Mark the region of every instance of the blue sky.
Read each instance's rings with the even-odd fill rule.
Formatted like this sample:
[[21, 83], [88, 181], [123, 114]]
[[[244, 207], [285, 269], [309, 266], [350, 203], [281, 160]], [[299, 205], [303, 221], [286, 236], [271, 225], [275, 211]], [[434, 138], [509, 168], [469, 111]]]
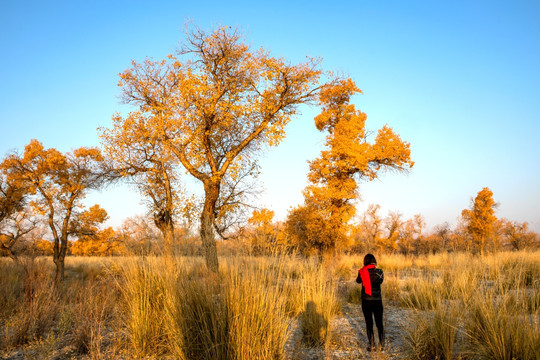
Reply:
[[[323, 69], [338, 71], [353, 78], [365, 94], [354, 98], [355, 106], [368, 114], [367, 128], [375, 130], [387, 123], [406, 140], [410, 142], [415, 166], [409, 175], [385, 174], [378, 181], [360, 186], [363, 201], [357, 205], [360, 213], [371, 203], [381, 204], [384, 213], [390, 210], [401, 211], [406, 219], [417, 213], [423, 213], [429, 227], [447, 221], [453, 224], [463, 208], [468, 207], [473, 196], [485, 186], [490, 187], [499, 206], [497, 216], [527, 222], [540, 231], [540, 2], [536, 1], [322, 1], [217, 2], [207, 1], [26, 1], [4, 0], [0, 3], [0, 154], [21, 148], [33, 138], [64, 151], [81, 146], [98, 146], [97, 126], [109, 126], [113, 112], [130, 110], [119, 102], [118, 73], [129, 67], [132, 59], [140, 61], [146, 57], [161, 58], [172, 52], [182, 42], [184, 25], [188, 20], [205, 29], [218, 25], [240, 26], [253, 47], [262, 47], [293, 62], [303, 61], [306, 55], [323, 57]], [[313, 118], [319, 110], [307, 107], [289, 124], [287, 140], [261, 157], [263, 194], [256, 203], [271, 208], [282, 219], [288, 208], [302, 201], [301, 191], [306, 183], [307, 161], [317, 156], [322, 147], [323, 137], [314, 129]], [[97, 194], [90, 194], [88, 201], [100, 203], [111, 215], [111, 224], [118, 225], [124, 218], [145, 211], [136, 192], [117, 186]]]

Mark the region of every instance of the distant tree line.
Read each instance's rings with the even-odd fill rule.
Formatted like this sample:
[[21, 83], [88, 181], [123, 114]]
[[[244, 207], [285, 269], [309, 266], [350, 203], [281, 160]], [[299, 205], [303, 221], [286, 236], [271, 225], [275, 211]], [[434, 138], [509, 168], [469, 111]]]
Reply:
[[[391, 211], [385, 216], [381, 215], [379, 205], [369, 205], [366, 211], [349, 223], [343, 223], [341, 238], [328, 239], [333, 243], [325, 248], [337, 247], [340, 253], [357, 253], [362, 254], [367, 252], [386, 253], [398, 253], [406, 255], [416, 255], [443, 252], [467, 252], [477, 254], [507, 250], [517, 250], [538, 249], [540, 245], [540, 235], [530, 229], [527, 222], [511, 221], [503, 218], [499, 219], [495, 216], [496, 204], [493, 199], [493, 194], [489, 188], [483, 188], [472, 201], [470, 208], [463, 210], [456, 226], [452, 228], [448, 223], [443, 223], [427, 231], [424, 216], [417, 214], [406, 220], [398, 211]], [[282, 222], [273, 221], [273, 212], [265, 209], [254, 212], [249, 222], [249, 226], [242, 230], [237, 239], [237, 247], [247, 249], [253, 255], [265, 255], [280, 252], [297, 252], [307, 255], [318, 254], [321, 247], [320, 243], [311, 243], [310, 238], [320, 238], [320, 233], [310, 234], [309, 231], [318, 231], [318, 226], [309, 224], [320, 220], [311, 214], [303, 212], [300, 217], [295, 210], [291, 211], [287, 219]]]

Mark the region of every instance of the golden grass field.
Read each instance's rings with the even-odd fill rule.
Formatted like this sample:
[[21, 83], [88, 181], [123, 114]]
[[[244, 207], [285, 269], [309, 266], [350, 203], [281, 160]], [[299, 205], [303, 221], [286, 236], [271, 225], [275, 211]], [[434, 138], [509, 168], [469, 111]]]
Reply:
[[208, 273], [200, 257], [129, 257], [99, 258], [67, 257], [66, 262], [66, 281], [56, 290], [53, 285], [53, 264], [49, 258], [23, 259], [18, 263], [0, 258], [0, 358], [12, 359], [299, 359], [540, 359], [540, 251], [532, 252], [503, 252], [480, 257], [461, 253], [447, 253], [425, 256], [379, 255], [379, 267], [385, 271], [383, 293], [388, 344], [385, 352], [367, 353], [364, 324], [360, 308], [360, 286], [354, 282], [363, 256], [343, 256], [318, 266], [316, 260], [299, 257], [222, 257], [219, 275]]

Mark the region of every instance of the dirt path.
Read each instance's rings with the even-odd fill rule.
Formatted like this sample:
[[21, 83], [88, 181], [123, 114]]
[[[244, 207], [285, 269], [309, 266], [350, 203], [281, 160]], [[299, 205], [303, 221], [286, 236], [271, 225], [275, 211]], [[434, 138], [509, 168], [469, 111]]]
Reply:
[[388, 305], [385, 306], [384, 318], [386, 338], [386, 348], [384, 352], [368, 352], [364, 320], [360, 305], [356, 304], [344, 303], [342, 307], [342, 314], [333, 318], [330, 324], [331, 330], [330, 341], [326, 349], [305, 347], [301, 340], [302, 336], [298, 321], [294, 320], [291, 326], [291, 334], [286, 346], [286, 358], [290, 360], [313, 360], [317, 359], [334, 360], [357, 359], [403, 359], [403, 325], [408, 312], [406, 309]]

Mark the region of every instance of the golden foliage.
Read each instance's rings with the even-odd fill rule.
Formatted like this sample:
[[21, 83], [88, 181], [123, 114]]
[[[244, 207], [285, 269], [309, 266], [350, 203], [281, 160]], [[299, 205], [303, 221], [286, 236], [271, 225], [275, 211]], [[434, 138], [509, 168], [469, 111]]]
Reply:
[[351, 96], [360, 91], [350, 78], [333, 82], [323, 87], [319, 95], [319, 101], [323, 111], [314, 119], [317, 129], [328, 132], [325, 145], [327, 149], [322, 151], [320, 157], [311, 162], [308, 177], [310, 184], [304, 191], [305, 202], [302, 207], [294, 209], [289, 215], [288, 228], [294, 238], [302, 244], [311, 244], [320, 251], [332, 251], [348, 245], [348, 223], [355, 214], [355, 208], [353, 202], [357, 197], [358, 186], [357, 180], [375, 180], [379, 175], [381, 170], [391, 169], [406, 171], [414, 165], [410, 158], [410, 144], [401, 140], [390, 127], [386, 126], [379, 130], [374, 143], [369, 143], [365, 126], [366, 114], [355, 109], [354, 105], [349, 103]]
[[67, 252], [71, 224], [76, 214], [82, 206], [82, 201], [89, 189], [96, 189], [102, 186], [106, 180], [106, 173], [105, 162], [100, 150], [96, 148], [83, 147], [64, 154], [53, 148], [45, 149], [39, 141], [34, 139], [26, 146], [23, 154], [12, 153], [5, 158], [0, 167], [9, 179], [19, 182], [29, 189], [35, 196], [31, 202], [35, 212], [45, 218], [51, 230], [54, 241], [53, 252], [53, 259], [57, 267], [56, 277], [57, 281], [63, 280], [64, 259]]
[[269, 210], [269, 209], [264, 208], [260, 210], [254, 210], [252, 214], [252, 216], [248, 221], [248, 223], [259, 227], [267, 227], [271, 224], [274, 217], [274, 211]]
[[96, 204], [91, 207], [87, 210], [78, 215], [77, 220], [77, 224], [75, 224], [80, 231], [87, 232], [96, 232], [98, 225], [103, 223], [108, 219], [108, 215], [105, 209]]
[[12, 214], [22, 210], [25, 204], [28, 189], [20, 182], [12, 178], [10, 180], [2, 170], [0, 173], [0, 223], [1, 223]]
[[315, 69], [317, 60], [295, 66], [287, 65], [283, 59], [275, 59], [262, 50], [252, 52], [242, 39], [240, 35], [225, 28], [220, 28], [209, 34], [199, 31], [190, 35], [186, 48], [178, 54], [185, 59], [182, 63], [178, 57], [171, 55], [165, 60], [157, 61], [147, 60], [143, 63], [133, 62], [133, 66], [122, 73], [120, 82], [126, 102], [139, 106], [140, 110], [129, 114], [126, 119], [144, 117], [150, 125], [148, 132], [150, 136], [163, 139], [165, 146], [177, 156], [179, 160], [191, 174], [202, 181], [221, 180], [234, 161], [247, 159], [250, 155], [246, 148], [255, 150], [265, 144], [276, 145], [284, 135], [284, 127], [296, 111], [296, 106], [309, 100], [311, 87], [317, 82], [320, 71]]
[[218, 268], [217, 254], [214, 236], [216, 205], [221, 195], [223, 182], [228, 175], [234, 178], [238, 169], [251, 167], [257, 153], [267, 145], [275, 146], [284, 138], [286, 125], [297, 111], [298, 105], [311, 101], [316, 93], [316, 87], [320, 74], [317, 59], [309, 59], [306, 63], [291, 65], [281, 58], [273, 58], [265, 50], [252, 51], [237, 31], [222, 26], [209, 33], [196, 29], [188, 35], [186, 45], [175, 55], [169, 55], [166, 59], [155, 61], [148, 59], [141, 63], [133, 62], [132, 67], [121, 73], [119, 84], [122, 88], [125, 102], [135, 105], [139, 109], [118, 121], [125, 122], [131, 119], [148, 122], [148, 136], [161, 141], [160, 146], [175, 156], [175, 162], [179, 163], [194, 177], [203, 183], [205, 192], [204, 206], [201, 215], [201, 234], [208, 266], [215, 272]]
[[71, 251], [72, 255], [83, 256], [109, 256], [126, 254], [127, 251], [124, 244], [121, 240], [120, 236], [115, 232], [113, 228], [109, 227], [105, 229], [97, 231], [93, 236], [85, 236], [81, 237], [71, 245]]
[[16, 256], [14, 249], [21, 239], [27, 235], [36, 226], [36, 222], [29, 211], [27, 204], [28, 204], [29, 188], [22, 182], [7, 176], [5, 169], [0, 169], [0, 254], [6, 253], [15, 260]]
[[125, 246], [121, 240], [120, 235], [115, 232], [113, 228], [109, 227], [104, 229], [99, 229], [100, 225], [104, 223], [108, 218], [107, 212], [98, 205], [94, 205], [87, 210], [77, 215], [72, 222], [70, 233], [74, 235], [78, 235], [78, 240], [72, 243], [70, 249], [72, 255], [89, 256], [103, 256], [120, 255], [126, 252]]
[[141, 193], [146, 197], [149, 207], [153, 214], [154, 222], [160, 230], [167, 245], [167, 251], [170, 251], [174, 241], [175, 215], [185, 211], [178, 209], [183, 205], [190, 204], [193, 200], [186, 195], [180, 185], [178, 166], [175, 163], [170, 151], [165, 147], [163, 135], [155, 124], [156, 120], [150, 115], [137, 110], [123, 117], [118, 114], [113, 115], [113, 125], [111, 129], [99, 128], [100, 135], [105, 152], [121, 176], [127, 177], [135, 183]]
[[473, 202], [471, 209], [464, 209], [462, 212], [462, 217], [465, 222], [466, 231], [470, 235], [482, 254], [483, 254], [485, 248], [486, 240], [494, 235], [494, 225], [497, 219], [494, 214], [496, 204], [493, 198], [493, 192], [488, 187], [484, 187], [477, 195]]
[[42, 239], [38, 239], [40, 240], [36, 240], [33, 244], [33, 249], [35, 254], [37, 255], [52, 256], [54, 252], [53, 248], [54, 246], [53, 242]]
[[274, 222], [274, 212], [264, 208], [260, 210], [254, 210], [251, 217], [248, 221], [249, 227], [244, 231], [244, 235], [248, 238], [250, 245], [251, 253], [255, 255], [259, 255], [285, 253], [290, 250], [290, 246], [284, 233], [281, 224]]

